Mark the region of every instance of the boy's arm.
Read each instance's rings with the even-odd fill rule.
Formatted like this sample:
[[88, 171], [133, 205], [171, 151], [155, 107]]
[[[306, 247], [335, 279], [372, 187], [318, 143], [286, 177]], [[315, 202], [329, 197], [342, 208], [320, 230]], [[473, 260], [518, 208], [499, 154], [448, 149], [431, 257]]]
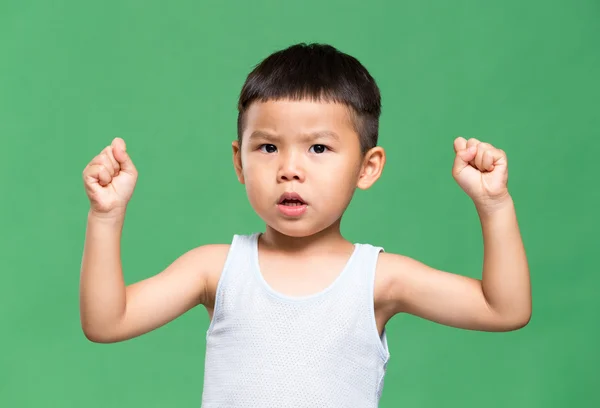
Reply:
[[[455, 157], [452, 174], [459, 185], [472, 199], [478, 212], [481, 223], [484, 243], [484, 260], [481, 280], [440, 271], [408, 258], [391, 255], [382, 255], [380, 266], [387, 282], [385, 301], [389, 315], [401, 312], [408, 312], [444, 324], [467, 329], [491, 331], [504, 331], [517, 329], [527, 324], [530, 318], [532, 309], [529, 268], [517, 221], [514, 204], [507, 187], [508, 173], [507, 159], [504, 152], [487, 143], [483, 143], [476, 139], [457, 138], [454, 142]], [[464, 256], [469, 256], [470, 250], [465, 247]]]
[[212, 300], [207, 298], [207, 281], [212, 282], [223, 266], [229, 245], [210, 245], [191, 250], [175, 261], [162, 272], [148, 279], [126, 286], [123, 277], [120, 251], [121, 236], [127, 205], [132, 196], [137, 181], [138, 173], [128, 153], [123, 139], [116, 138], [90, 161], [83, 171], [84, 186], [91, 205], [89, 213], [80, 276], [80, 314], [82, 329], [89, 340], [103, 343], [122, 341], [156, 329], [179, 316], [194, 306]]
[[82, 328], [87, 338], [95, 342], [108, 343], [126, 340], [151, 331], [171, 321], [198, 304], [205, 304], [208, 300], [206, 290], [208, 277], [222, 269], [229, 245], [207, 245], [190, 250], [177, 259], [163, 271], [147, 279], [125, 286], [123, 277], [120, 252], [121, 233], [123, 225], [123, 217], [113, 217], [99, 216], [89, 212], [80, 281], [80, 314]]
[[[484, 255], [482, 279], [476, 279], [435, 269], [415, 260], [403, 256], [383, 253], [380, 258], [379, 267], [387, 282], [386, 304], [392, 315], [398, 313], [408, 313], [449, 326], [465, 329], [487, 331], [506, 331], [519, 329], [527, 324], [532, 313], [531, 290], [528, 264], [516, 217], [515, 209], [511, 199], [507, 199], [506, 203], [490, 214], [480, 214], [484, 243]], [[470, 255], [467, 247], [464, 252], [465, 258]]]

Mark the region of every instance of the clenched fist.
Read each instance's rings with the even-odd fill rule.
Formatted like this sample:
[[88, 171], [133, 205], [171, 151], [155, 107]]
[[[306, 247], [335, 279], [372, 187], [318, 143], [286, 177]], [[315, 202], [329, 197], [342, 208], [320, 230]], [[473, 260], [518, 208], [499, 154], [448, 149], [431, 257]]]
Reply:
[[471, 197], [478, 208], [484, 209], [493, 208], [510, 199], [507, 186], [508, 178], [508, 164], [505, 152], [488, 143], [482, 142], [474, 138], [467, 140], [461, 137], [455, 139], [454, 144], [455, 158], [452, 173], [459, 186]]
[[127, 205], [133, 193], [136, 184], [138, 173], [126, 150], [124, 139], [115, 138], [110, 145], [101, 151], [85, 168], [83, 172], [83, 179], [86, 193], [90, 201], [91, 209], [94, 213], [107, 215], [124, 213]]

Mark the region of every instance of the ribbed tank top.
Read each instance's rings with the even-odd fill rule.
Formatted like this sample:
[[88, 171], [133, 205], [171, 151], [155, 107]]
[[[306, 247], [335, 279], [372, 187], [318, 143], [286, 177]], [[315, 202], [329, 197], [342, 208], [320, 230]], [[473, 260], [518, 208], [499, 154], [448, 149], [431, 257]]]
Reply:
[[260, 271], [258, 259], [258, 233], [248, 235], [234, 235], [216, 291], [214, 314], [206, 334], [207, 338], [202, 399], [202, 408], [248, 407], [275, 408], [329, 407], [334, 408], [369, 408], [379, 406], [389, 354], [385, 330], [379, 337], [374, 314], [374, 280], [377, 258], [382, 248], [364, 244], [355, 244], [353, 253], [336, 279], [330, 286], [318, 293], [302, 297], [291, 297], [276, 291], [265, 281]]

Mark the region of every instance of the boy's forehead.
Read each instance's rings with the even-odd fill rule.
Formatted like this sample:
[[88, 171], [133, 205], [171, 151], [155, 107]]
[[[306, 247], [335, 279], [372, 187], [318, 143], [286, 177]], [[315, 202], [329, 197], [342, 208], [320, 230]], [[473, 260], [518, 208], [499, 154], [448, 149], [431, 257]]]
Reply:
[[265, 102], [255, 101], [246, 112], [245, 129], [244, 133], [249, 134], [257, 130], [262, 130], [285, 134], [296, 133], [307, 133], [327, 131], [342, 135], [355, 132], [350, 110], [346, 105], [337, 103], [306, 100], [270, 100]]

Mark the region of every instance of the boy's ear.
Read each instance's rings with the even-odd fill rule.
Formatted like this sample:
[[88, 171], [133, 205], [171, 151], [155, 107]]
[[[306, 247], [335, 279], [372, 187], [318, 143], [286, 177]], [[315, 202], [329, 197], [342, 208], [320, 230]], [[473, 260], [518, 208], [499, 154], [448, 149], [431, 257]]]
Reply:
[[241, 155], [241, 149], [237, 140], [232, 142], [232, 147], [233, 161], [234, 167], [238, 180], [241, 184], [245, 184], [243, 173]]
[[386, 159], [385, 150], [381, 147], [374, 147], [368, 151], [365, 155], [357, 184], [358, 188], [365, 190], [371, 187], [380, 177], [384, 167]]

